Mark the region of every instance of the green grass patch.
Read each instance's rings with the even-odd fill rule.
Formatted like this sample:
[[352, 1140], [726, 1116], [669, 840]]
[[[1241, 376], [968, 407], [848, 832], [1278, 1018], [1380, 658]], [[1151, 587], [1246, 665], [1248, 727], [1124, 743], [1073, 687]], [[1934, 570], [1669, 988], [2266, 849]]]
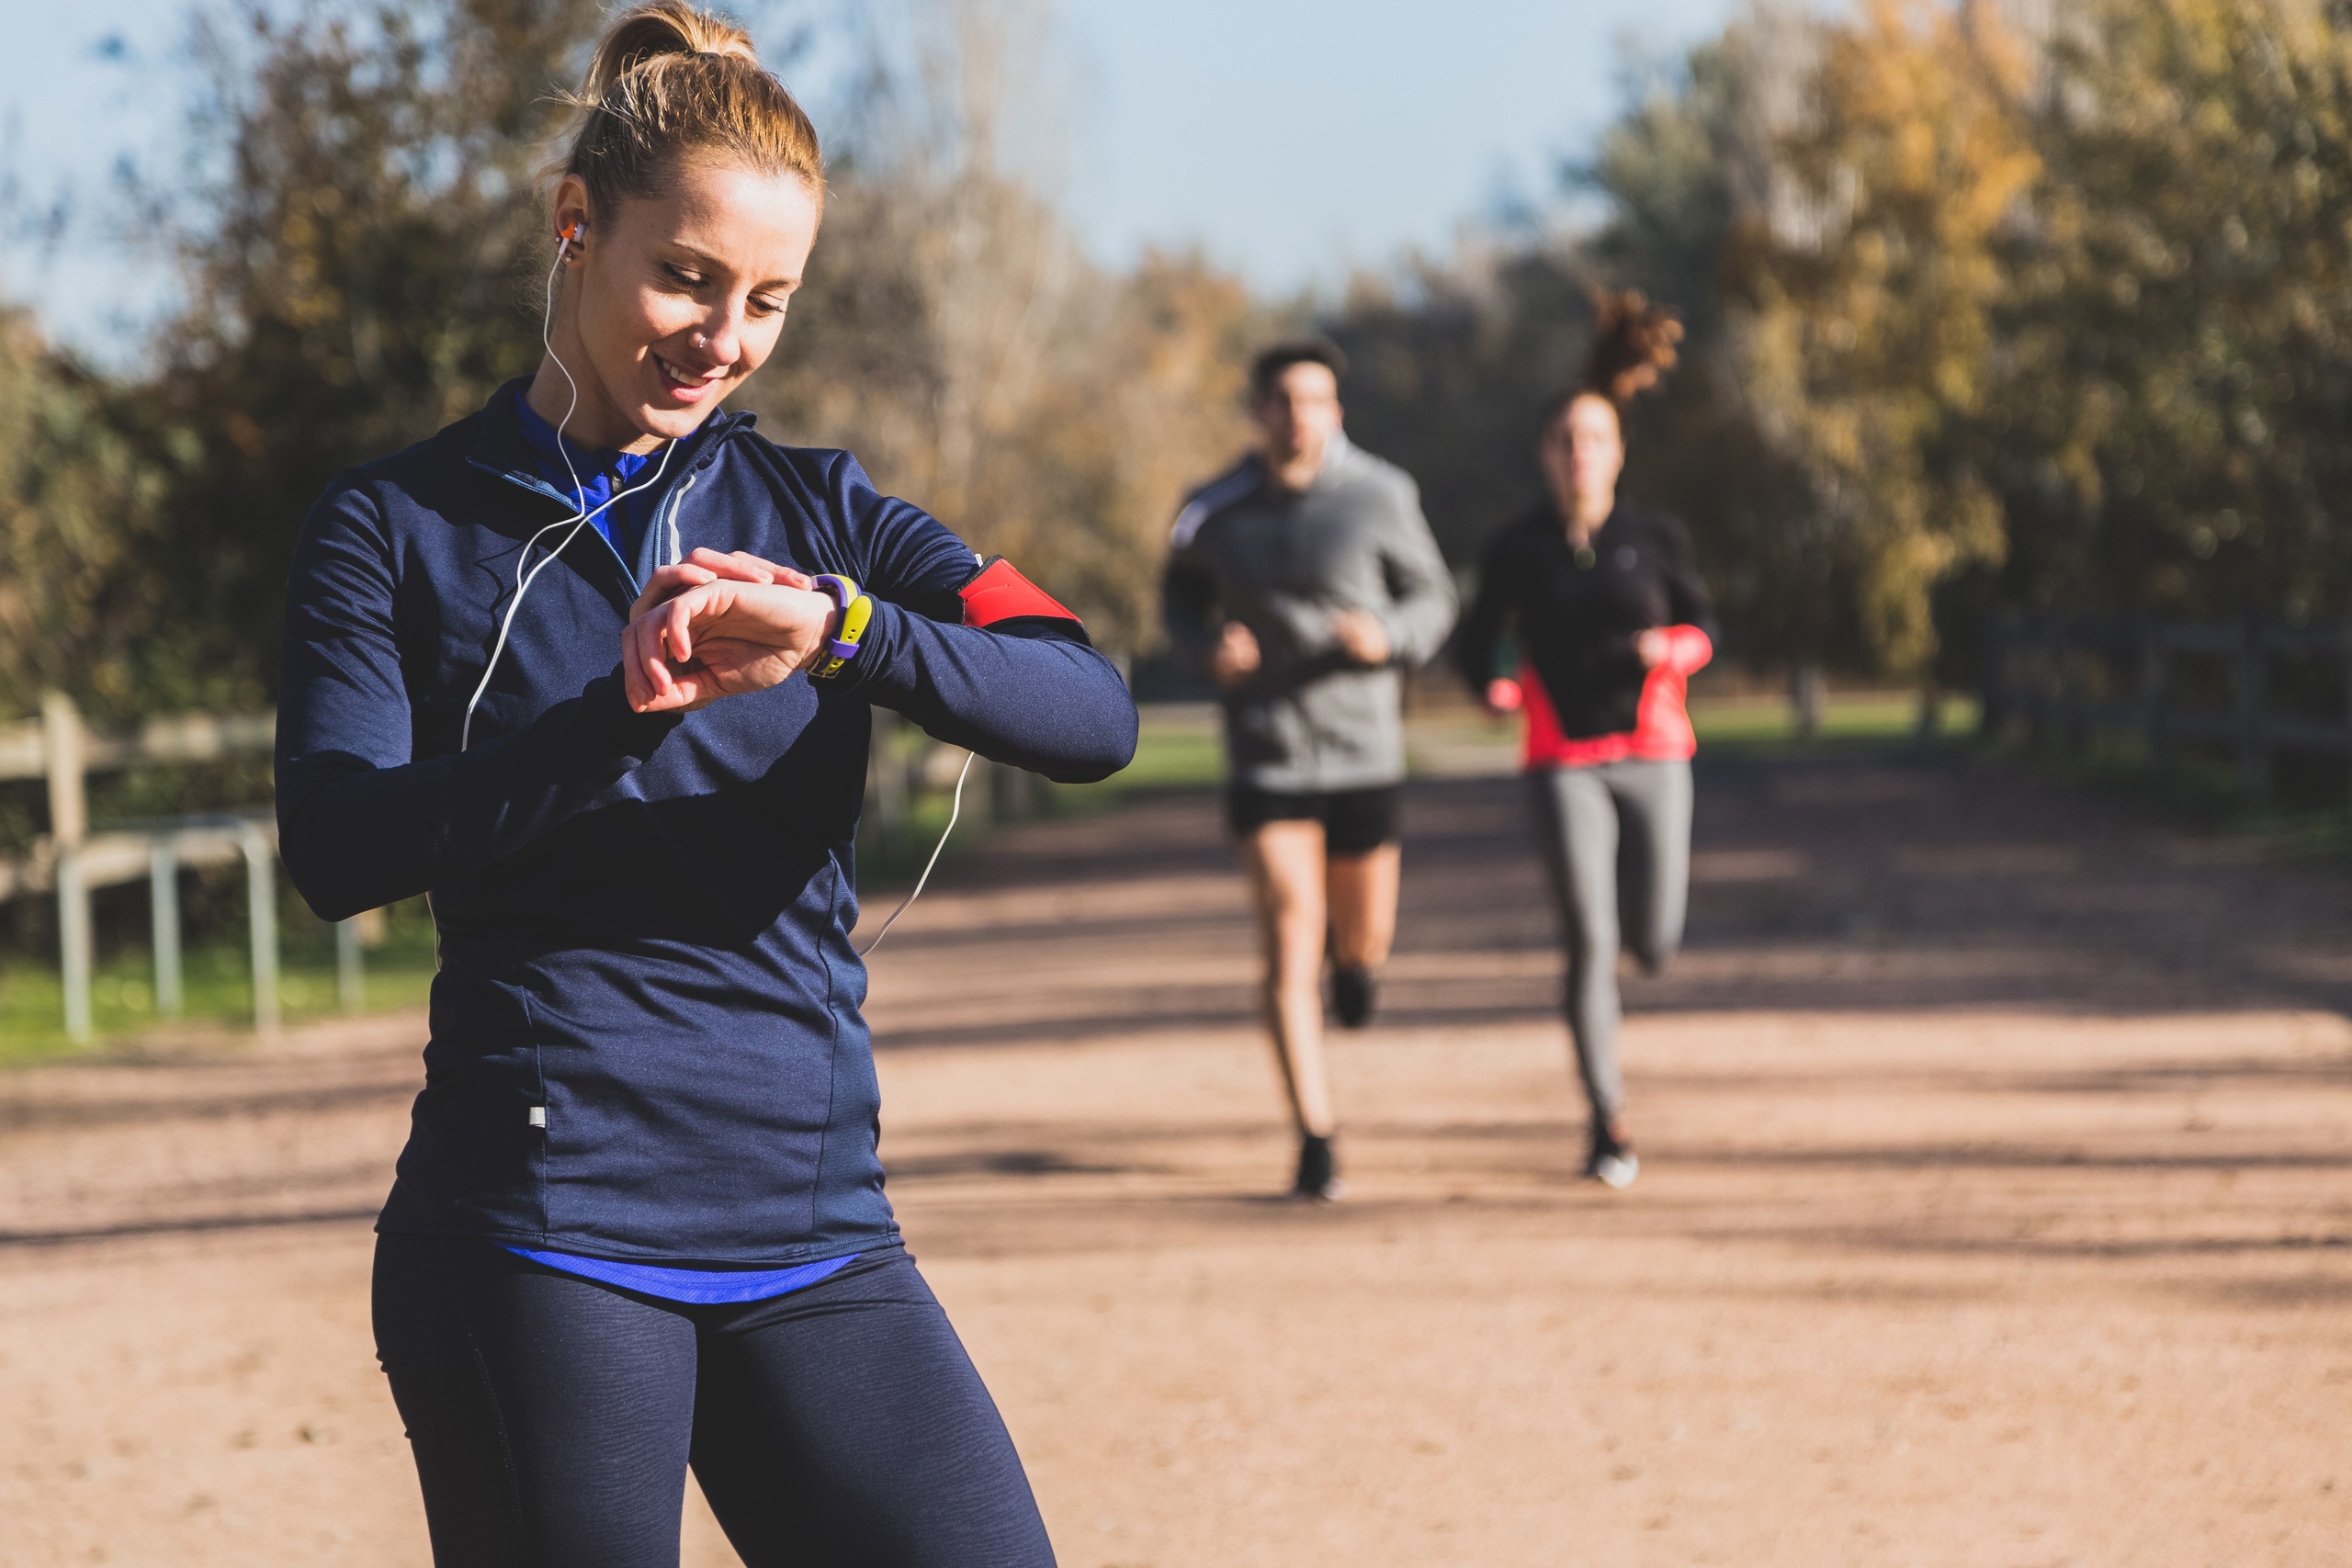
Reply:
[[1129, 795], [1140, 792], [1215, 788], [1223, 783], [1225, 772], [1221, 728], [1214, 707], [1187, 705], [1162, 708], [1146, 707], [1142, 712], [1136, 755], [1129, 766], [1108, 779], [1090, 784], [1051, 786], [1058, 811], [1084, 812], [1109, 808]]
[[2028, 769], [2056, 783], [2165, 817], [2196, 831], [2261, 841], [2269, 856], [2283, 860], [2341, 858], [2352, 854], [2352, 819], [2339, 804], [2340, 784], [2319, 799], [2291, 797], [2265, 804], [2250, 801], [2243, 793], [2235, 758], [2228, 748], [2211, 743], [2185, 743], [2176, 748], [2163, 767], [2155, 766], [2143, 737], [2127, 729], [2094, 728], [2076, 749], [2052, 743], [2038, 748], [2021, 734], [1983, 741], [1982, 753]]
[[[157, 1004], [152, 955], [135, 947], [111, 950], [92, 976], [94, 1040], [78, 1046], [64, 1033], [62, 977], [52, 964], [26, 954], [0, 960], [0, 1066], [79, 1050], [98, 1051], [185, 1025], [237, 1032], [250, 1029], [254, 1010], [249, 948], [218, 930], [192, 931], [182, 959], [183, 1006], [175, 1018], [165, 1018]], [[281, 1022], [293, 1026], [345, 1016], [339, 992], [334, 928], [314, 918], [281, 887], [278, 998]], [[434, 932], [424, 900], [405, 900], [379, 917], [383, 941], [362, 953], [362, 1012], [414, 1010], [425, 1004], [435, 969]]]
[[[11, 1065], [79, 1049], [102, 1049], [168, 1024], [183, 1022], [241, 1029], [251, 1027], [253, 989], [247, 950], [224, 946], [189, 951], [183, 955], [183, 1009], [177, 1021], [164, 1018], [156, 1005], [152, 961], [144, 954], [125, 955], [102, 963], [94, 976], [92, 996], [96, 1038], [88, 1047], [77, 1047], [64, 1032], [62, 978], [54, 967], [20, 961], [0, 969], [0, 1065]], [[425, 1001], [434, 971], [429, 942], [421, 952], [391, 946], [367, 953], [363, 980], [364, 1011], [417, 1009]], [[343, 1016], [332, 952], [324, 957], [282, 958], [278, 989], [282, 1021], [290, 1025]]]
[[[1136, 757], [1127, 768], [1109, 779], [1084, 785], [1032, 781], [1024, 820], [1091, 815], [1111, 809], [1136, 795], [1159, 791], [1215, 788], [1223, 781], [1224, 767], [1221, 740], [1214, 711], [1186, 707], [1143, 711]], [[860, 893], [868, 900], [911, 886], [949, 821], [953, 791], [944, 785], [919, 790], [909, 802], [906, 817], [894, 831], [886, 832], [871, 809], [861, 822], [858, 847]], [[963, 813], [939, 858], [946, 867], [980, 846], [996, 825], [996, 783], [986, 765], [978, 765], [965, 789]]]
[[[1693, 728], [1701, 744], [1767, 748], [1800, 745], [1793, 709], [1784, 700], [1696, 702], [1690, 707]], [[1906, 739], [1917, 734], [1918, 699], [1910, 694], [1855, 694], [1831, 696], [1825, 702], [1821, 725], [1814, 739], [1826, 741]], [[1959, 739], [1975, 734], [1980, 718], [1975, 698], [1954, 695], [1940, 704], [1937, 734], [1943, 739]]]

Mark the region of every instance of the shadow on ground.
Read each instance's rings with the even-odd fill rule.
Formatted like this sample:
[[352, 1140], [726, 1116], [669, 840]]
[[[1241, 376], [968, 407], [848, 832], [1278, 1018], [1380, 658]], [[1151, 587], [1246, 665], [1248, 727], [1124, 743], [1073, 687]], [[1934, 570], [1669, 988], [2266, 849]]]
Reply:
[[[2279, 863], [2257, 840], [2199, 835], [1958, 753], [1894, 750], [1701, 760], [1690, 919], [1684, 953], [1661, 979], [1630, 978], [1627, 1003], [1635, 1011], [2015, 1008], [2100, 1014], [2276, 1009], [2352, 1010], [2346, 877], [2334, 863]], [[1385, 1020], [1399, 1027], [1466, 1027], [1555, 1017], [1558, 982], [1554, 934], [1514, 777], [1419, 780], [1408, 789], [1406, 886], [1396, 963], [1385, 990]], [[1167, 796], [1092, 821], [1022, 829], [956, 869], [951, 885], [964, 891], [1074, 890], [1135, 879], [1228, 878], [1233, 862], [1207, 798]], [[978, 1045], [1247, 1024], [1256, 1014], [1244, 973], [1131, 993], [1088, 988], [1085, 1004], [1011, 1021], [906, 1020], [886, 1043]], [[1096, 912], [1085, 922], [1087, 943], [1231, 955], [1245, 910], [1230, 899], [1222, 907]], [[937, 931], [912, 919], [891, 938], [899, 953], [937, 953], [1019, 941], [1066, 942], [1073, 935], [1067, 913], [1007, 910], [996, 920]]]

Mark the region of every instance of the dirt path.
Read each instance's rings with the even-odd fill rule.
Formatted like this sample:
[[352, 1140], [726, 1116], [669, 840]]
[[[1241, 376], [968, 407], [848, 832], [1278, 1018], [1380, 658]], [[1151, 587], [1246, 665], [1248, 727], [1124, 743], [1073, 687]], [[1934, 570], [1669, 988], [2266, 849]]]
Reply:
[[[2352, 952], [2341, 873], [2261, 863], [2241, 844], [2166, 833], [2003, 773], [1912, 759], [1843, 756], [1705, 769], [1690, 951], [1669, 979], [1634, 984], [1628, 1077], [1646, 1166], [1633, 1191], [1608, 1195], [1574, 1181], [1578, 1122], [1551, 1006], [1557, 970], [1509, 780], [1465, 778], [1414, 786], [1404, 937], [1379, 1026], [1337, 1051], [1351, 1199], [1325, 1209], [1272, 1201], [1290, 1153], [1250, 1016], [1243, 904], [1207, 801], [1173, 799], [1007, 834], [903, 921], [875, 967], [891, 1185], [915, 1247], [1005, 1407], [1070, 1568], [1264, 1564], [2340, 1564], [2352, 1530]], [[247, 1052], [55, 1066], [0, 1081], [0, 1563], [387, 1564], [424, 1561], [413, 1479], [368, 1343], [368, 1224], [402, 1133], [420, 1026], [396, 1019]], [[689, 1514], [687, 1562], [731, 1562], [705, 1517]]]

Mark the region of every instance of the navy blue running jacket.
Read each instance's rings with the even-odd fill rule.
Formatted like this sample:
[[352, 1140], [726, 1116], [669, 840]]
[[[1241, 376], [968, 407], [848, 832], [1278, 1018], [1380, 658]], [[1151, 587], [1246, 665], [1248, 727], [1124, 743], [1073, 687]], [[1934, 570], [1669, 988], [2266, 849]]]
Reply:
[[[462, 753], [459, 725], [513, 595], [524, 540], [572, 511], [571, 498], [538, 479], [506, 392], [429, 441], [339, 477], [307, 519], [288, 587], [277, 763], [281, 852], [295, 886], [325, 919], [430, 892], [441, 942], [422, 1090], [380, 1229], [469, 1235], [623, 1260], [795, 1264], [888, 1244], [897, 1234], [877, 1156], [878, 1092], [862, 1007], [866, 974], [848, 938], [857, 915], [853, 841], [865, 780], [872, 704], [899, 711], [939, 739], [1063, 781], [1095, 781], [1131, 760], [1137, 716], [1118, 672], [1071, 622], [1032, 618], [983, 629], [961, 624], [974, 553], [916, 506], [880, 495], [846, 453], [776, 446], [742, 414], [717, 414], [673, 452], [637, 561], [625, 562], [593, 527], [582, 528], [528, 590]], [[640, 582], [674, 550], [700, 546], [853, 577], [879, 602], [860, 654], [833, 683], [793, 680], [683, 716], [632, 714], [618, 672], [618, 637]]]

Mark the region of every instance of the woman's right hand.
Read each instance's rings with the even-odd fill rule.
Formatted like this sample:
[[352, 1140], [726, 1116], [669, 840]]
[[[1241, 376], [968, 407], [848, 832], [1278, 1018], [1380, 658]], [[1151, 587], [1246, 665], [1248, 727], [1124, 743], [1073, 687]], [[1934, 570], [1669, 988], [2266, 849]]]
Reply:
[[804, 589], [811, 587], [813, 580], [807, 574], [741, 551], [723, 553], [698, 547], [681, 563], [662, 566], [656, 570], [628, 613], [632, 621], [654, 607], [694, 587], [716, 581], [733, 581], [762, 584], [777, 584]]
[[[838, 611], [831, 596], [786, 581], [761, 582], [748, 569], [742, 573], [684, 584], [633, 619], [622, 634], [622, 665], [630, 705], [637, 712], [692, 711], [725, 696], [771, 688], [816, 660], [831, 635]], [[683, 582], [696, 570], [712, 570], [689, 562], [686, 569], [670, 569]], [[657, 580], [647, 594], [673, 585]]]

